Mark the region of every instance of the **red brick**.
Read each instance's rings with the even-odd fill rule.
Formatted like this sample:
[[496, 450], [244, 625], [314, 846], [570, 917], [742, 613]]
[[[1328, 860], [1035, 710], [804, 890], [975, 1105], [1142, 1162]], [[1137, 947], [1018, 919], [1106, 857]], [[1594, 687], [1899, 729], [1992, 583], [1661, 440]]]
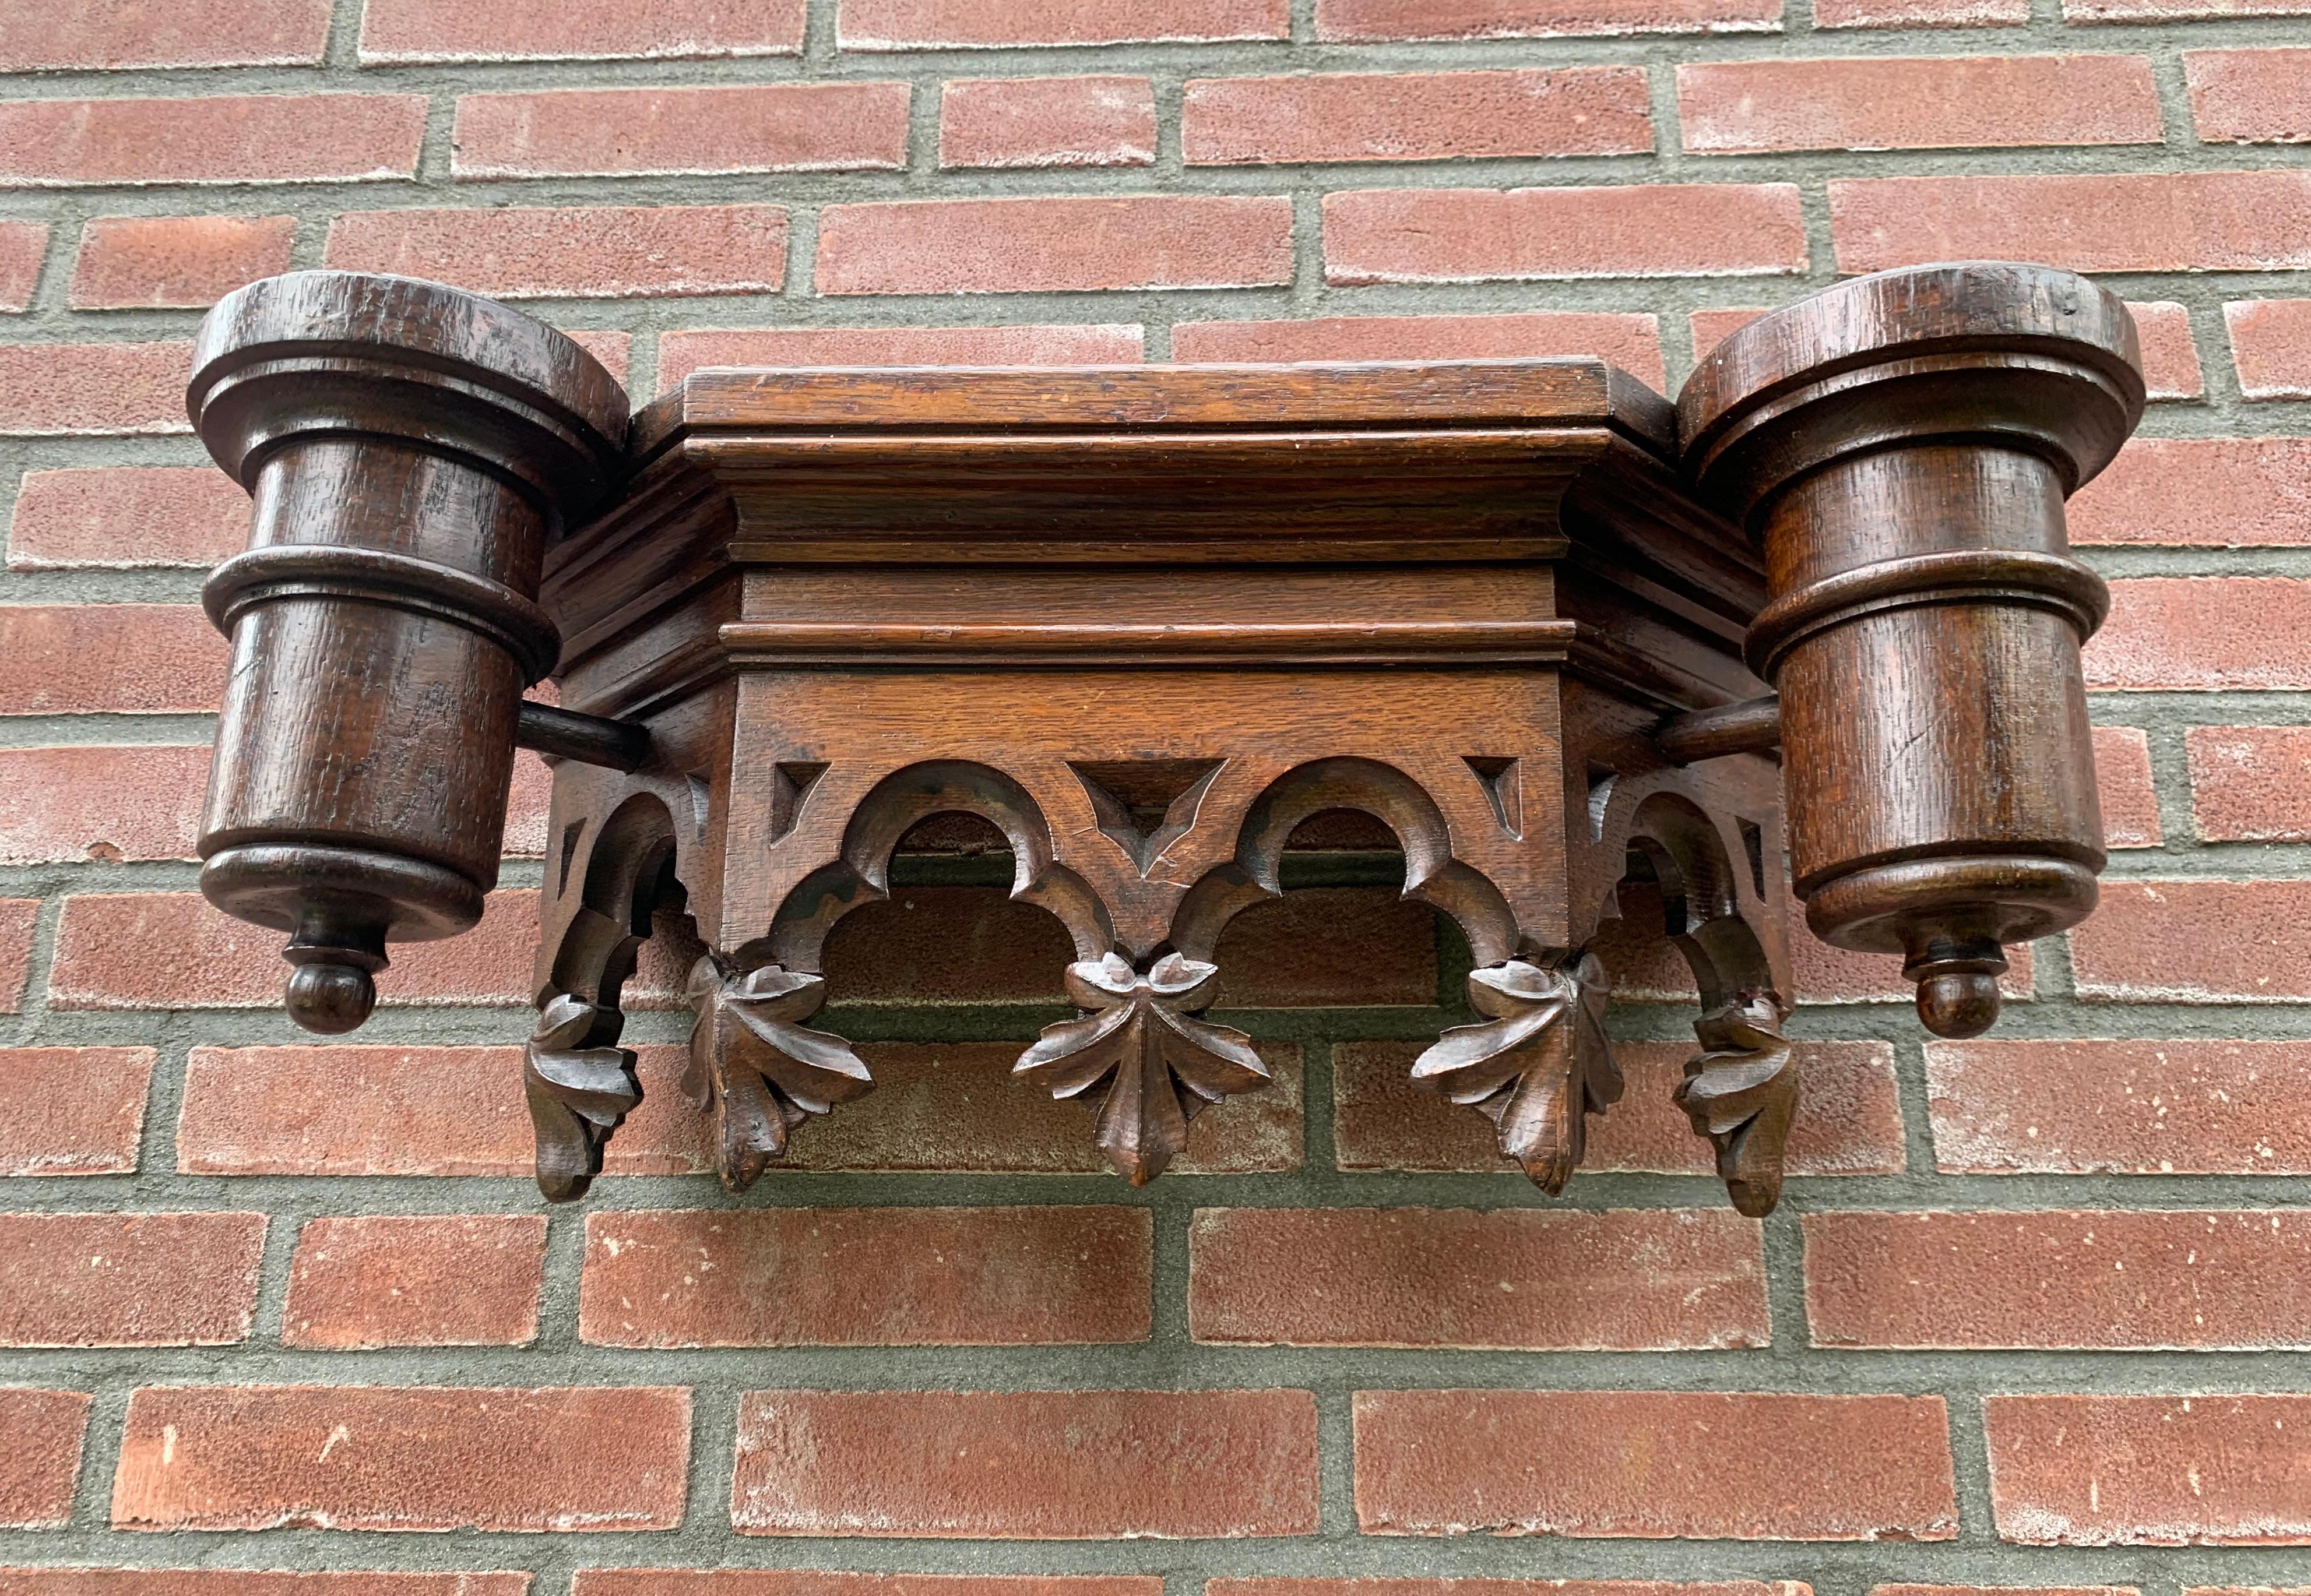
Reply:
[[205, 747], [136, 745], [0, 749], [0, 863], [21, 864], [89, 860], [192, 859], [205, 795], [211, 752]]
[[[1951, 1539], [1959, 1526], [1942, 1398], [1601, 1391], [1358, 1391], [1354, 1399], [1356, 1513], [1365, 1533], [1391, 1535], [1530, 1534], [1602, 1537], [1834, 1540]], [[1727, 1466], [1722, 1448], [1740, 1437], [1739, 1466]]]
[[187, 432], [183, 391], [189, 373], [190, 344], [168, 341], [129, 344], [75, 343], [0, 345], [0, 436], [107, 436]]
[[342, 1350], [398, 1347], [528, 1345], [536, 1338], [547, 1221], [531, 1215], [445, 1215], [318, 1218], [302, 1227], [292, 1260], [282, 1336], [283, 1346]]
[[945, 168], [1032, 168], [1152, 165], [1156, 144], [1156, 120], [1151, 81], [1142, 76], [1089, 76], [957, 80], [946, 82], [941, 95], [939, 161]]
[[1323, 201], [1327, 281], [1339, 284], [1469, 282], [1496, 279], [1747, 275], [1803, 272], [1809, 259], [1797, 188], [1788, 184], [1737, 185], [1650, 184], [1557, 188], [1365, 190], [1330, 193]]
[[[281, 933], [228, 918], [195, 893], [80, 894], [67, 899], [58, 927], [49, 992], [52, 1007], [73, 1009], [270, 1007], [277, 1002], [286, 967], [278, 961]], [[527, 888], [492, 893], [478, 928], [453, 940], [390, 945], [391, 969], [377, 981], [385, 1004], [433, 1003], [458, 1006], [503, 1006], [527, 1002], [536, 937], [536, 894]]]
[[563, 334], [586, 350], [620, 383], [629, 385], [629, 371], [632, 335], [625, 331], [570, 328], [561, 328]]
[[2267, 1586], [2248, 1586], [2237, 1585], [2225, 1587], [2191, 1586], [2184, 1590], [2183, 1596], [2311, 1596], [2311, 1587], [2295, 1587], [2278, 1589]]
[[0, 1013], [21, 1013], [21, 1001], [27, 983], [32, 943], [41, 903], [36, 899], [0, 898]]
[[2034, 260], [2085, 272], [2311, 269], [2311, 170], [2271, 170], [2254, 171], [1916, 178], [1832, 180], [1828, 186], [1832, 232], [1839, 270], [1863, 273], [1934, 261], [1975, 257]]
[[1199, 1208], [1190, 1228], [1190, 1327], [1195, 1340], [1218, 1344], [1635, 1351], [1763, 1347], [1770, 1342], [1760, 1227], [1726, 1210], [1562, 1210]]
[[1184, 89], [1182, 149], [1189, 164], [1365, 161], [1652, 153], [1653, 144], [1645, 74], [1638, 66], [1583, 67], [1428, 73], [1304, 74], [1190, 80]]
[[247, 1339], [251, 1325], [266, 1225], [266, 1215], [244, 1212], [0, 1215], [0, 1347], [152, 1347], [231, 1345]]
[[2069, 933], [2078, 993], [2089, 1001], [2276, 1003], [2311, 1000], [2311, 880], [2128, 880], [2104, 882], [2097, 911]]
[[1818, 29], [1963, 28], [2020, 26], [2028, 22], [2029, 0], [1814, 0], [1813, 20]]
[[2175, 691], [2290, 691], [2311, 687], [2311, 582], [2281, 578], [2132, 578], [2111, 582], [2114, 603], [2111, 617], [2085, 650], [2086, 681], [2089, 690]]
[[2311, 16], [2311, 0], [2063, 0], [2063, 19], [2071, 23], [2145, 22], [2258, 17]]
[[2195, 831], [2202, 842], [2311, 842], [2311, 728], [2250, 727], [2192, 727], [2185, 734]]
[[326, 258], [330, 267], [427, 277], [499, 296], [624, 298], [779, 292], [783, 284], [788, 230], [787, 211], [779, 205], [444, 209], [366, 212], [340, 214], [330, 225]]
[[1244, 287], [1287, 284], [1293, 275], [1293, 206], [1288, 197], [1266, 196], [1164, 195], [1112, 197], [1060, 196], [861, 204], [830, 206], [821, 212], [815, 280], [821, 294], [967, 293]]
[[185, 1173], [214, 1174], [520, 1175], [531, 1168], [529, 1129], [521, 1100], [519, 1048], [294, 1045], [249, 1048], [196, 1047], [188, 1060], [177, 1139], [179, 1168]]
[[2093, 749], [2106, 847], [2113, 850], [2155, 847], [2163, 842], [2157, 792], [2150, 761], [2147, 734], [2136, 728], [2098, 727], [2093, 728]]
[[571, 1596], [1164, 1596], [1161, 1575], [1052, 1575], [913, 1574], [764, 1569], [672, 1570], [670, 1569], [580, 1569], [574, 1575]]
[[0, 13], [0, 72], [319, 65], [327, 39], [332, 9], [327, 0], [173, 0], [165, 6], [112, 4], [10, 7]]
[[[800, 1346], [1002, 1346], [1144, 1342], [1152, 1330], [1153, 1223], [1145, 1208], [1073, 1207], [801, 1208], [597, 1213], [589, 1215], [580, 1304], [580, 1338], [592, 1344], [636, 1347]], [[875, 1260], [869, 1271], [850, 1267], [850, 1260]]]
[[2311, 143], [2311, 48], [2282, 48], [2185, 51], [2183, 58], [2195, 131], [2202, 143]]
[[2011, 56], [1888, 57], [1701, 63], [1679, 65], [1676, 78], [1684, 149], [1696, 153], [2155, 144], [2163, 136], [2149, 57], [2123, 55]]
[[741, 1400], [732, 1518], [741, 1533], [763, 1535], [1094, 1539], [1311, 1535], [1318, 1526], [1318, 1457], [1315, 1400], [1306, 1391], [749, 1391]]
[[92, 1397], [81, 1392], [0, 1385], [0, 1529], [60, 1529], [69, 1523]]
[[2141, 1596], [2135, 1587], [2098, 1586], [1961, 1586], [1915, 1584], [1881, 1584], [1872, 1588], [1869, 1596]]
[[1517, 314], [1370, 316], [1275, 320], [1188, 322], [1173, 327], [1173, 359], [1184, 362], [1259, 362], [1488, 359], [1559, 355], [1595, 355], [1662, 389], [1666, 382], [1656, 316], [1648, 313], [1547, 311]]
[[2073, 542], [2085, 545], [2125, 544], [2214, 546], [2299, 546], [2311, 543], [2311, 438], [2183, 439], [2142, 437], [2130, 440], [2109, 467], [2072, 499], [2068, 515]]
[[19, 313], [28, 309], [36, 288], [51, 230], [48, 223], [20, 221], [0, 221], [0, 313]]
[[245, 546], [249, 530], [250, 498], [235, 482], [214, 467], [115, 467], [31, 471], [22, 479], [9, 536], [9, 567], [17, 570], [212, 565]]
[[641, 175], [897, 170], [906, 163], [910, 88], [906, 83], [844, 82], [684, 88], [589, 89], [461, 96], [457, 105], [451, 170], [459, 179], [550, 176]]
[[839, 48], [861, 51], [1219, 41], [1286, 39], [1289, 31], [1288, 0], [1139, 0], [1120, 6], [1108, 0], [842, 0], [839, 12]]
[[133, 1173], [136, 1166], [147, 1094], [157, 1054], [148, 1047], [35, 1047], [0, 1049], [0, 1176], [61, 1176]]
[[754, 57], [799, 54], [803, 38], [806, 0], [653, 0], [639, 6], [625, 0], [508, 0], [483, 8], [454, 0], [366, 0], [358, 49], [363, 65], [448, 62]]
[[1205, 1596], [1812, 1596], [1811, 1587], [1799, 1581], [1742, 1581], [1688, 1583], [1641, 1580], [1522, 1580], [1483, 1578], [1371, 1578], [1339, 1579], [1258, 1577], [1214, 1579], [1206, 1583]]
[[531, 1575], [526, 1573], [406, 1573], [258, 1571], [237, 1569], [88, 1568], [46, 1567], [0, 1569], [0, 1596], [525, 1596], [531, 1589]]
[[413, 94], [318, 93], [113, 100], [26, 100], [0, 101], [0, 188], [119, 184], [274, 183], [371, 180], [414, 177], [428, 101]]
[[2304, 1472], [2302, 1435], [2311, 1426], [2311, 1396], [1988, 1396], [1984, 1400], [1993, 1513], [2002, 1539], [2027, 1545], [2293, 1545], [2311, 1543], [2311, 1477]]
[[78, 258], [68, 289], [68, 302], [74, 309], [205, 308], [226, 293], [254, 280], [289, 270], [296, 227], [294, 216], [219, 216], [104, 217], [90, 221], [83, 231]]
[[621, 1531], [675, 1529], [682, 1522], [689, 1450], [691, 1393], [681, 1388], [144, 1387], [131, 1394], [110, 1512], [115, 1526], [138, 1530], [254, 1530], [286, 1526], [375, 1531]]
[[1941, 1213], [1843, 1212], [1804, 1216], [1808, 1317], [1814, 1346], [1894, 1348], [2264, 1350], [2301, 1347], [2311, 1333], [2311, 1217], [2280, 1210], [2129, 1212], [2107, 1210]]
[[2311, 299], [2230, 301], [2224, 306], [2226, 323], [2242, 395], [2251, 400], [2311, 398]]
[[1137, 363], [1143, 359], [1143, 330], [1133, 323], [1083, 325], [944, 327], [799, 327], [670, 331], [659, 340], [658, 379], [661, 390], [667, 390], [694, 371], [711, 366], [1055, 365]]
[[1782, 0], [1316, 0], [1316, 31], [1320, 40], [1346, 42], [1536, 37], [1564, 35], [1775, 31], [1783, 15]]

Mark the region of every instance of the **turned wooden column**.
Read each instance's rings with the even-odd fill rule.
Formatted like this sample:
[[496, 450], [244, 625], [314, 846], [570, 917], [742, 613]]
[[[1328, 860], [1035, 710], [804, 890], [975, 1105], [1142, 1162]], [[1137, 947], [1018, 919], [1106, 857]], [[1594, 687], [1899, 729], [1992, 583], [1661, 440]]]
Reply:
[[534, 320], [478, 297], [414, 279], [302, 272], [255, 283], [220, 301], [201, 327], [187, 401], [207, 449], [255, 498], [249, 549], [220, 565], [203, 592], [211, 619], [232, 639], [232, 658], [200, 849], [204, 894], [226, 912], [290, 933], [288, 1010], [305, 1028], [331, 1033], [356, 1027], [371, 1010], [387, 941], [443, 938], [473, 925], [495, 879], [521, 691], [555, 667], [557, 630], [536, 602], [542, 556], [566, 520], [604, 496], [625, 432], [626, 404], [617, 382], [576, 344]]
[[2075, 275], [2027, 265], [1971, 264], [1890, 272], [1840, 284], [1742, 327], [1704, 360], [1679, 397], [1685, 473], [1705, 500], [1743, 524], [1763, 547], [1772, 599], [1748, 635], [1750, 667], [1778, 688], [1794, 886], [1816, 933], [1836, 946], [1903, 954], [1925, 1025], [1943, 1036], [1976, 1035], [1995, 1021], [2004, 945], [2062, 931], [2092, 910], [2105, 858], [2079, 651], [2108, 607], [2105, 583], [2068, 553], [2062, 501], [2109, 462], [2139, 419], [2144, 397], [2136, 333], [2120, 300]]

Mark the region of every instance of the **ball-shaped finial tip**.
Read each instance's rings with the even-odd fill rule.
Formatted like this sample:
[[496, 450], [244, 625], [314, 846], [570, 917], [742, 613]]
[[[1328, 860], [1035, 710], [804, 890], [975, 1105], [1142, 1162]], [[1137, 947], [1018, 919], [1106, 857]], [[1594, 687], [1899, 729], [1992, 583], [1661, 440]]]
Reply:
[[1988, 972], [1964, 972], [1936, 974], [1918, 982], [1916, 1007], [1923, 1025], [1937, 1036], [1954, 1040], [1975, 1037], [1991, 1029], [2000, 1015], [2001, 1001], [1996, 975]]
[[357, 1029], [369, 1016], [375, 1006], [376, 991], [371, 974], [363, 969], [347, 964], [311, 963], [297, 965], [288, 980], [285, 1004], [290, 1016], [305, 1030], [323, 1034], [339, 1034]]

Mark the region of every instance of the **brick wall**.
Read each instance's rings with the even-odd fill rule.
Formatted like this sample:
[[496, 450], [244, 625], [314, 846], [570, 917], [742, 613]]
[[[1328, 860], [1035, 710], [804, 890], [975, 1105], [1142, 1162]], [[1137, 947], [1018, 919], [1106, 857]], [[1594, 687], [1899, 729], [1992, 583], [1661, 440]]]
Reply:
[[[2311, 4], [2288, 0], [14, 0], [0, 26], [0, 1539], [7, 1596], [1914, 1596], [1923, 1586], [2211, 1592], [2311, 1584]], [[1496, 1171], [1478, 1121], [1403, 1085], [1463, 957], [1356, 859], [1309, 861], [1312, 887], [1238, 925], [1225, 1016], [1260, 1037], [1281, 1086], [1211, 1114], [1180, 1171], [1142, 1193], [1092, 1172], [1082, 1113], [1009, 1088], [1006, 1061], [1058, 1009], [1056, 928], [943, 865], [838, 938], [830, 1023], [867, 1042], [882, 1090], [801, 1138], [797, 1164], [735, 1202], [702, 1173], [701, 1127], [674, 1093], [676, 955], [656, 955], [636, 1022], [648, 1095], [586, 1206], [546, 1213], [529, 1183], [515, 1071], [543, 828], [544, 772], [525, 755], [505, 885], [476, 934], [401, 955], [360, 1045], [316, 1046], [275, 1011], [276, 941], [205, 911], [190, 861], [222, 653], [194, 605], [201, 568], [240, 545], [243, 502], [185, 436], [179, 392], [196, 309], [251, 275], [323, 264], [424, 274], [536, 304], [649, 394], [700, 364], [754, 361], [1077, 362], [1597, 352], [1662, 385], [1744, 315], [1853, 271], [1958, 256], [2031, 257], [2096, 272], [2138, 308], [2158, 405], [2073, 523], [2117, 603], [2089, 658], [2114, 859], [2097, 917], [2020, 962], [1994, 1038], [1923, 1046], [1887, 963], [1803, 949], [1808, 1109], [1783, 1210], [1763, 1226], [1731, 1215], [1666, 1094], [1684, 1056], [1682, 979], [1637, 929], [1612, 946], [1632, 1086], [1563, 1202]]]

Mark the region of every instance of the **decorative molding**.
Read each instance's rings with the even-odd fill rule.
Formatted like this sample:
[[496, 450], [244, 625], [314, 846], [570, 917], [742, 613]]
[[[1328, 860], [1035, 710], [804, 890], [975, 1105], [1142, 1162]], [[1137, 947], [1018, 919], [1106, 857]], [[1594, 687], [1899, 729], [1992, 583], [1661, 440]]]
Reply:
[[547, 1000], [525, 1049], [524, 1088], [535, 1134], [536, 1181], [549, 1201], [569, 1201], [583, 1196], [601, 1169], [604, 1146], [618, 1124], [641, 1101], [633, 1051], [612, 1045], [620, 1028], [618, 1013], [562, 993]]
[[1714, 1148], [1718, 1171], [1738, 1211], [1757, 1218], [1770, 1214], [1777, 1204], [1783, 1182], [1784, 1146], [1799, 1099], [1799, 1077], [1789, 1042], [1780, 1033], [1788, 1011], [1776, 992], [1753, 989], [1697, 1019], [1694, 1028], [1705, 1050], [1687, 1065], [1686, 1078], [1676, 1090], [1676, 1101]]
[[724, 1186], [742, 1192], [784, 1154], [794, 1128], [873, 1089], [872, 1075], [842, 1038], [800, 1025], [824, 1004], [824, 978], [772, 964], [732, 976], [711, 953], [693, 965], [686, 993], [695, 1013], [682, 1087], [685, 1097], [713, 1118], [713, 1164]]

